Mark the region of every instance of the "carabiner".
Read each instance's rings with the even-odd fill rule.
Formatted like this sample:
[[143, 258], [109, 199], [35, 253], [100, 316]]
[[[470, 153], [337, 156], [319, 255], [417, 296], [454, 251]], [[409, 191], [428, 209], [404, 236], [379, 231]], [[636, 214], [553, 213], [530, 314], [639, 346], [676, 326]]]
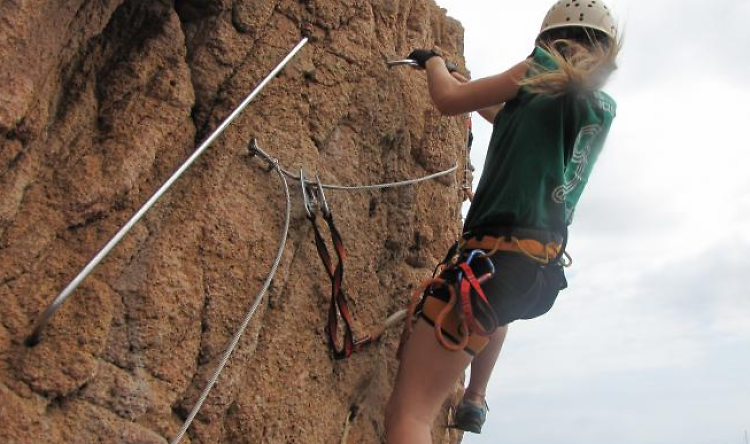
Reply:
[[479, 249], [477, 249], [472, 251], [466, 261], [470, 265], [473, 260], [476, 256], [481, 256], [481, 258], [485, 259], [490, 269], [489, 273], [494, 274], [495, 270], [494, 264], [491, 260], [490, 257], [486, 256], [486, 252]]
[[303, 198], [304, 207], [308, 218], [312, 220], [315, 216], [316, 210], [316, 203], [314, 195], [308, 195], [307, 182], [304, 175], [304, 170], [300, 168], [300, 180]]
[[[466, 260], [466, 264], [470, 266], [475, 257], [480, 256], [480, 258], [485, 259], [488, 265], [490, 270], [486, 273], [477, 279], [480, 284], [485, 282], [495, 274], [495, 268], [494, 264], [489, 256], [486, 256], [486, 252], [480, 249], [476, 249], [471, 251], [471, 252]], [[459, 282], [463, 277], [463, 273], [459, 271], [458, 278]]]
[[322, 183], [318, 174], [316, 174], [316, 185], [317, 189], [319, 206], [320, 206], [323, 213], [324, 217], [328, 218], [331, 214], [324, 192]]
[[388, 68], [392, 68], [394, 67], [406, 65], [410, 66], [419, 67], [419, 66], [418, 62], [412, 59], [401, 59], [403, 60], [399, 60], [387, 61], [386, 64]]

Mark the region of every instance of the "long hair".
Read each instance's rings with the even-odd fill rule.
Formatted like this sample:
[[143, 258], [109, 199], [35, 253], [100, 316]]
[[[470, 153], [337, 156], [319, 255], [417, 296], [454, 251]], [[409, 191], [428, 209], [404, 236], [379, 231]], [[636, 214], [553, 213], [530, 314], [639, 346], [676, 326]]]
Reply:
[[569, 27], [550, 30], [539, 36], [537, 44], [547, 51], [558, 68], [551, 70], [536, 63], [531, 63], [529, 76], [519, 82], [520, 86], [525, 87], [531, 92], [555, 97], [568, 93], [592, 93], [601, 89], [613, 71], [617, 69], [616, 61], [622, 42], [619, 37], [612, 38], [599, 31], [581, 27]]

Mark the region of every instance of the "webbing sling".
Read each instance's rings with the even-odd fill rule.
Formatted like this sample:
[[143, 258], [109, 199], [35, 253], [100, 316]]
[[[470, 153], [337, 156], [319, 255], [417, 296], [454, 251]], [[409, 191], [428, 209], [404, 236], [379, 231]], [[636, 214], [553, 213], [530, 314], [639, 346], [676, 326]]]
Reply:
[[[331, 293], [326, 330], [328, 337], [328, 342], [334, 358], [338, 360], [348, 358], [353, 353], [372, 340], [369, 335], [359, 339], [355, 339], [352, 328], [353, 320], [348, 304], [347, 299], [342, 287], [344, 268], [344, 261], [346, 254], [341, 236], [334, 223], [332, 214], [323, 215], [331, 234], [332, 243], [337, 257], [337, 264], [334, 266], [328, 249], [316, 221], [314, 213], [309, 218], [313, 227], [316, 248], [331, 281]], [[338, 339], [339, 314], [342, 320], [344, 329], [343, 345], [339, 348]]]
[[[346, 253], [341, 235], [335, 225], [332, 214], [328, 206], [319, 177], [317, 177], [316, 195], [308, 192], [308, 184], [302, 171], [300, 171], [303, 198], [306, 212], [313, 228], [317, 252], [325, 268], [331, 282], [331, 300], [329, 306], [326, 330], [328, 341], [333, 357], [338, 360], [347, 358], [364, 345], [373, 341], [378, 338], [379, 334], [372, 336], [368, 335], [356, 340], [352, 328], [353, 320], [344, 291], [342, 287]], [[335, 267], [317, 222], [317, 205], [321, 209], [329, 230], [334, 250], [338, 259]], [[339, 340], [338, 335], [339, 315], [343, 321], [344, 335], [342, 346], [338, 346]]]
[[[484, 336], [489, 336], [497, 329], [497, 318], [480, 284], [480, 280], [475, 275], [470, 266], [469, 260], [458, 265], [461, 272], [456, 280], [460, 291], [461, 301], [461, 305], [465, 321], [471, 332]], [[487, 322], [489, 322], [489, 326], [486, 328], [477, 321], [473, 310], [471, 298], [472, 290], [478, 296], [477, 307], [482, 311]]]

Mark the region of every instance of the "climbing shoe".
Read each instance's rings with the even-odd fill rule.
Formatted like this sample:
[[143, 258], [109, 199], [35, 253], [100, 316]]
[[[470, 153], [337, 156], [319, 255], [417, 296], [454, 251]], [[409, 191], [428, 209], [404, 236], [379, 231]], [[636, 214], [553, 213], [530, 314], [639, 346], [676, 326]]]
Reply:
[[489, 409], [485, 400], [482, 407], [462, 399], [456, 408], [455, 415], [455, 423], [452, 428], [454, 428], [473, 433], [479, 434], [486, 419], [486, 416]]

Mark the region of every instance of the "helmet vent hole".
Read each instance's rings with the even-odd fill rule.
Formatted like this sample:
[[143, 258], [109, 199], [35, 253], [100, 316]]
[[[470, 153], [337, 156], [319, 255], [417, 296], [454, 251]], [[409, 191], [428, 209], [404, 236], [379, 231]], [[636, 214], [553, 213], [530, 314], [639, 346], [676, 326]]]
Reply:
[[567, 16], [566, 21], [570, 22], [568, 21], [571, 21], [571, 19], [572, 18], [568, 17]]

